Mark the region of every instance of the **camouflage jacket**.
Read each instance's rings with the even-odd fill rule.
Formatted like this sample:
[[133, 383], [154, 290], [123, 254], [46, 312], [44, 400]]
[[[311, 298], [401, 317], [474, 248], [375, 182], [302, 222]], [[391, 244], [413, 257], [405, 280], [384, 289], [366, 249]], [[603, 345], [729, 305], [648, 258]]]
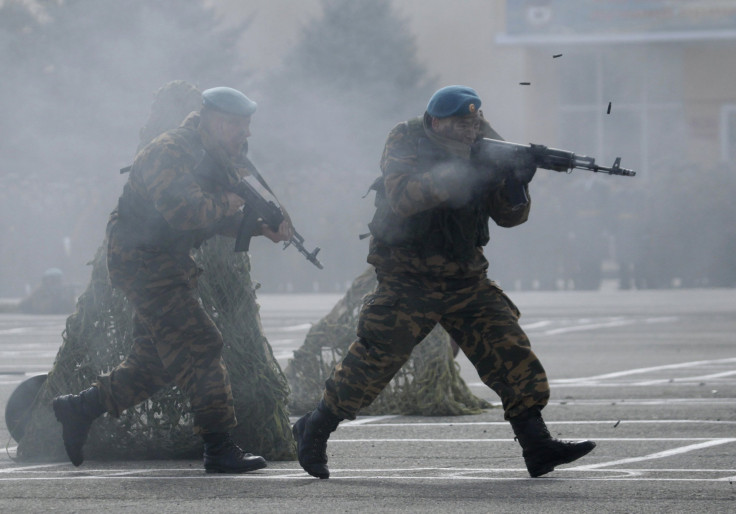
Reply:
[[[370, 226], [372, 237], [368, 260], [379, 272], [400, 273], [416, 273], [446, 278], [468, 278], [485, 274], [488, 264], [481, 248], [489, 242], [489, 218], [501, 227], [512, 227], [527, 221], [530, 203], [514, 212], [500, 187], [476, 187], [458, 183], [458, 177], [480, 176], [470, 159], [470, 146], [465, 154], [461, 152], [449, 152], [427, 136], [426, 121], [420, 117], [399, 124], [389, 132], [381, 162], [382, 175], [374, 185], [376, 192], [376, 212]], [[484, 119], [480, 137], [501, 138]]]
[[110, 224], [117, 224], [117, 243], [129, 248], [149, 248], [174, 253], [187, 253], [215, 234], [234, 236], [242, 218], [242, 212], [227, 217], [228, 199], [225, 193], [227, 185], [233, 180], [233, 166], [229, 164], [220, 164], [206, 152], [198, 129], [199, 119], [198, 114], [191, 114], [180, 127], [164, 133], [140, 151], [136, 157], [116, 210], [111, 215]]

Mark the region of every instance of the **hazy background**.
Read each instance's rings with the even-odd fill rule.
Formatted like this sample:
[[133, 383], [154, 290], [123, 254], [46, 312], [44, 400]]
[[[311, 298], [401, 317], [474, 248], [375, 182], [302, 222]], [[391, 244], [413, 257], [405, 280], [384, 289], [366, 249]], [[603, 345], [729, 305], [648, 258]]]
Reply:
[[[105, 224], [126, 179], [117, 170], [131, 163], [156, 89], [172, 79], [188, 80], [202, 89], [225, 84], [242, 90], [260, 104], [253, 120], [249, 154], [289, 211], [308, 248], [320, 246], [324, 270], [318, 271], [293, 249], [284, 250], [261, 238], [252, 242], [253, 276], [267, 292], [342, 291], [366, 266], [367, 240], [359, 240], [373, 212], [373, 196], [363, 197], [374, 178], [387, 132], [398, 122], [422, 114], [431, 92], [452, 82], [474, 86], [483, 97], [485, 115], [505, 138], [522, 143], [543, 143], [595, 156], [605, 166], [621, 155], [623, 166], [639, 170], [636, 178], [538, 172], [531, 190], [534, 205], [530, 222], [514, 230], [492, 229], [490, 275], [508, 289], [597, 289], [601, 287], [731, 287], [736, 285], [736, 218], [733, 155], [712, 155], [724, 133], [709, 129], [718, 112], [689, 109], [703, 103], [699, 91], [713, 86], [718, 106], [736, 104], [731, 64], [706, 66], [718, 56], [733, 55], [734, 40], [714, 38], [685, 47], [660, 42], [620, 45], [557, 40], [530, 47], [515, 43], [504, 1], [336, 0], [185, 1], [101, 0], [28, 1], [0, 1], [0, 107], [0, 297], [23, 297], [49, 267], [58, 267], [81, 294], [89, 277], [88, 263], [103, 240]], [[527, 15], [535, 16], [556, 2], [528, 2]], [[683, 55], [703, 68], [692, 74]], [[604, 110], [613, 99], [611, 116]]]

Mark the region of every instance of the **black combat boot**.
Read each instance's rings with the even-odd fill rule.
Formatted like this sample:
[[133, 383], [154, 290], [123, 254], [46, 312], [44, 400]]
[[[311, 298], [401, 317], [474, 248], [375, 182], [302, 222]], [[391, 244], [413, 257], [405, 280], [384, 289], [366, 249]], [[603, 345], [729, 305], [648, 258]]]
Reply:
[[523, 455], [530, 477], [538, 477], [554, 470], [555, 466], [572, 462], [584, 456], [594, 449], [596, 445], [593, 441], [584, 441], [576, 442], [562, 441], [552, 438], [543, 420], [539, 409], [533, 408], [519, 416], [509, 419], [517, 439], [523, 450]]
[[342, 419], [331, 413], [321, 400], [317, 408], [300, 418], [295, 424], [292, 431], [297, 444], [299, 464], [311, 475], [321, 479], [329, 478], [328, 460], [326, 452], [327, 442], [330, 434], [335, 430]]
[[93, 386], [77, 395], [69, 394], [54, 398], [52, 404], [56, 419], [61, 423], [63, 428], [62, 435], [66, 453], [74, 466], [80, 466], [84, 459], [83, 450], [92, 422], [106, 411], [100, 400], [98, 387]]
[[203, 435], [204, 445], [204, 465], [206, 473], [243, 473], [264, 468], [267, 464], [264, 458], [245, 452], [231, 440], [229, 434], [225, 433], [212, 433]]

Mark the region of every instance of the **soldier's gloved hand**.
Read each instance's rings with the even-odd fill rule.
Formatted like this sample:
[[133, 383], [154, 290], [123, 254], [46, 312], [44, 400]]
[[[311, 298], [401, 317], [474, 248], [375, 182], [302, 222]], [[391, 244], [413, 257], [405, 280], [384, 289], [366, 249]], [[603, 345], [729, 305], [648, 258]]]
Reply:
[[262, 234], [273, 242], [275, 243], [283, 241], [289, 241], [293, 235], [293, 228], [289, 221], [283, 220], [279, 227], [279, 231], [275, 232], [266, 224], [262, 224]]
[[535, 175], [537, 168], [533, 158], [527, 156], [527, 158], [520, 156], [513, 171], [513, 176], [517, 182], [524, 184], [528, 184]]

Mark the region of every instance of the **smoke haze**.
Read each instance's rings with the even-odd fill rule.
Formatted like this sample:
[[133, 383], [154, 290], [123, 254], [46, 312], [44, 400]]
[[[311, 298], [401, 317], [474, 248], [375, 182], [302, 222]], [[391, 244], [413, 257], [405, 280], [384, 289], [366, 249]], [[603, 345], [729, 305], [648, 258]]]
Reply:
[[[259, 238], [252, 243], [253, 277], [267, 291], [342, 291], [366, 266], [367, 240], [360, 240], [373, 213], [373, 195], [362, 198], [380, 172], [378, 165], [387, 133], [397, 123], [422, 114], [432, 91], [449, 83], [469, 84], [480, 92], [486, 117], [504, 138], [521, 143], [542, 143], [593, 156], [608, 167], [615, 157], [641, 173], [635, 179], [539, 171], [531, 185], [533, 207], [529, 223], [509, 231], [492, 226], [489, 275], [506, 288], [597, 289], [607, 280], [624, 287], [736, 286], [733, 165], [693, 158], [714, 153], [707, 142], [720, 139], [704, 115], [690, 112], [686, 100], [727, 79], [700, 63], [707, 80], [693, 81], [686, 59], [709, 45], [689, 49], [658, 45], [590, 49], [583, 46], [500, 47], [493, 38], [503, 28], [503, 2], [467, 1], [464, 14], [440, 2], [400, 1], [216, 2], [69, 0], [61, 2], [5, 2], [0, 5], [0, 60], [5, 71], [0, 89], [3, 112], [0, 157], [0, 297], [20, 297], [37, 284], [45, 269], [57, 266], [80, 293], [89, 279], [88, 263], [103, 240], [105, 224], [126, 179], [117, 172], [132, 161], [155, 91], [168, 81], [182, 79], [204, 89], [222, 84], [238, 88], [260, 104], [253, 121], [249, 155], [286, 207], [309, 249], [320, 246], [325, 271], [315, 269], [299, 254]], [[734, 53], [712, 42], [727, 69]]]

